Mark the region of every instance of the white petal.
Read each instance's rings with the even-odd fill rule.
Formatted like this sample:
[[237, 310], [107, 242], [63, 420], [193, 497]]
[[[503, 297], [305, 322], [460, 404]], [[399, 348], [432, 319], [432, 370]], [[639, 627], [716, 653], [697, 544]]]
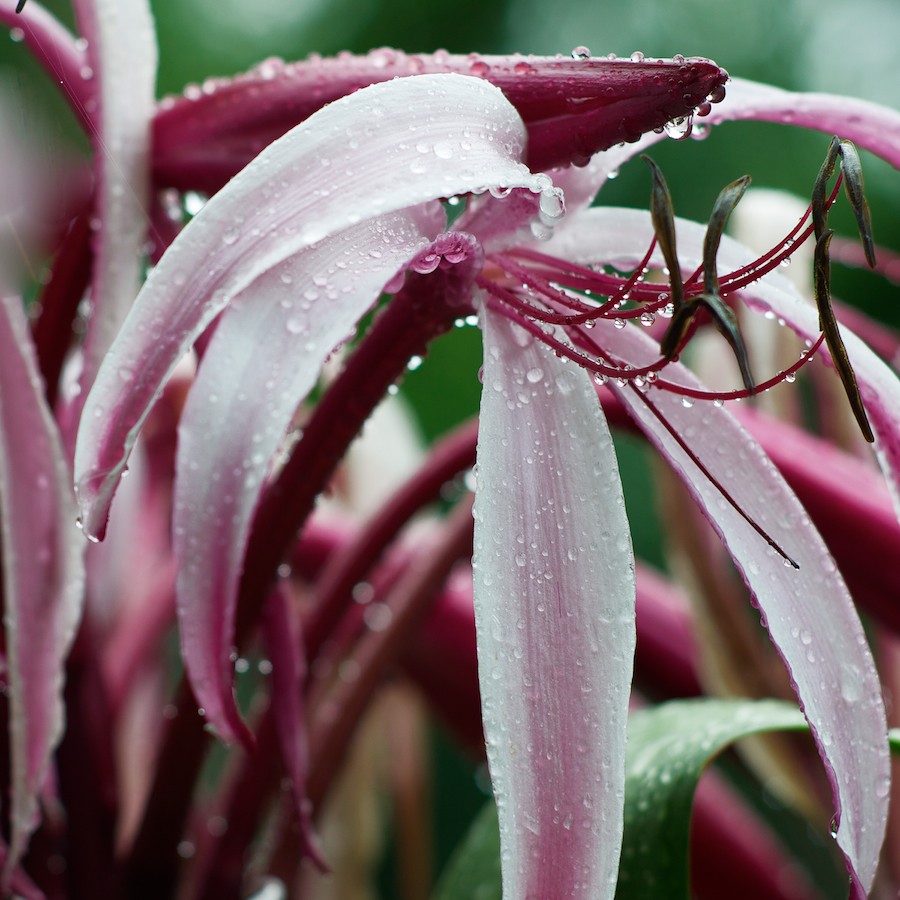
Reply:
[[428, 241], [422, 230], [432, 230], [438, 222], [424, 210], [418, 209], [369, 220], [303, 251], [263, 274], [227, 308], [207, 349], [188, 398], [179, 430], [174, 519], [174, 544], [178, 561], [177, 596], [183, 656], [198, 704], [205, 710], [206, 720], [224, 739], [232, 740], [243, 732], [231, 694], [233, 673], [229, 662], [237, 588], [252, 516], [268, 470], [298, 405], [314, 386], [326, 357], [352, 330], [362, 315], [374, 304], [386, 282]]
[[630, 533], [611, 439], [589, 378], [582, 371], [562, 364], [548, 349], [498, 315], [486, 311], [484, 380], [479, 433], [474, 567], [479, 670], [488, 755], [500, 819], [504, 897], [613, 897], [620, 851], [624, 789], [624, 741], [635, 637], [634, 612], [635, 585]]
[[326, 107], [266, 149], [203, 208], [171, 246], [150, 277], [106, 361], [86, 404], [76, 456], [76, 475], [85, 527], [89, 533], [102, 533], [108, 506], [137, 434], [164, 381], [198, 335], [231, 300], [265, 272], [302, 249], [365, 220], [430, 200], [497, 186], [546, 189], [546, 178], [531, 175], [519, 161], [525, 138], [524, 125], [499, 90], [479, 79], [448, 74], [406, 78], [369, 87]]

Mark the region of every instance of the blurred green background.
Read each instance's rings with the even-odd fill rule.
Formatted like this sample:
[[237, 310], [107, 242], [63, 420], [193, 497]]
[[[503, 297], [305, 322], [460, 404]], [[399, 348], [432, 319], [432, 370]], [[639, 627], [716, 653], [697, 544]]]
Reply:
[[[900, 2], [887, 0], [756, 0], [744, 3], [707, 0], [640, 0], [628, 3], [609, 0], [568, 0], [560, 5], [534, 0], [460, 0], [448, 5], [405, 0], [155, 0], [160, 49], [159, 95], [180, 91], [187, 83], [241, 71], [270, 55], [299, 60], [311, 52], [364, 51], [384, 44], [411, 51], [449, 50], [455, 52], [568, 54], [575, 46], [586, 45], [597, 55], [643, 52], [649, 56], [698, 55], [711, 57], [733, 74], [793, 89], [848, 93], [900, 109]], [[772, 126], [742, 124], [719, 127], [704, 141], [665, 142], [652, 152], [669, 179], [677, 213], [704, 220], [720, 188], [740, 175], [751, 173], [755, 184], [808, 194], [829, 142], [823, 135]], [[476, 330], [466, 327], [437, 342], [426, 364], [408, 377], [402, 391], [415, 408], [425, 439], [430, 439], [478, 410], [481, 340]], [[49, 141], [84, 147], [64, 105], [19, 44], [0, 40], [0, 89], [10, 100], [2, 127], [34, 129], [34, 116], [45, 116]], [[434, 787], [436, 862], [439, 867], [484, 798], [471, 771], [440, 736], [435, 736], [435, 758], [442, 775]], [[623, 437], [618, 446], [637, 553], [661, 565], [662, 559], [643, 447]], [[900, 176], [878, 160], [863, 156], [877, 242], [900, 248]], [[900, 326], [898, 289], [866, 274], [835, 272], [835, 293], [880, 319]], [[631, 165], [603, 191], [602, 203], [646, 206], [650, 182], [644, 166]], [[835, 218], [839, 232], [855, 233], [846, 203], [840, 203]], [[72, 22], [67, 4], [55, 1], [45, 4], [66, 21]]]

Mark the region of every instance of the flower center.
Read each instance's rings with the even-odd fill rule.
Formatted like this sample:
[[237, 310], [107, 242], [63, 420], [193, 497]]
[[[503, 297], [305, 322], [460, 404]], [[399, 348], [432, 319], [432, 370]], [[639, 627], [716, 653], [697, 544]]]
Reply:
[[[559, 357], [570, 360], [588, 371], [599, 385], [613, 379], [622, 386], [629, 382], [645, 391], [650, 385], [693, 399], [720, 401], [750, 397], [784, 381], [790, 381], [813, 356], [822, 341], [821, 337], [792, 365], [759, 384], [730, 391], [715, 391], [689, 387], [660, 377], [663, 370], [679, 356], [660, 353], [656, 359], [640, 364], [622, 358], [605, 346], [594, 330], [603, 321], [618, 329], [639, 325], [660, 340], [675, 310], [667, 270], [650, 264], [657, 244], [655, 237], [638, 266], [630, 273], [591, 268], [564, 261], [532, 249], [516, 248], [490, 255], [477, 282], [492, 309], [509, 318], [553, 350]], [[719, 289], [727, 300], [787, 260], [812, 230], [806, 223], [808, 214], [780, 244], [752, 263], [723, 277]], [[684, 304], [705, 294], [700, 268], [684, 281]], [[705, 321], [700, 314], [690, 325], [688, 337]]]

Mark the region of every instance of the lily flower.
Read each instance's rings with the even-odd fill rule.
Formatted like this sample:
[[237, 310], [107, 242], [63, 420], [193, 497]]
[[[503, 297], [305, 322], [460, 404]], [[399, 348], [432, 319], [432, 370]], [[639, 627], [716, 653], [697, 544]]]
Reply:
[[[639, 326], [666, 312], [669, 287], [638, 282], [643, 266], [660, 265], [649, 215], [586, 208], [608, 173], [632, 153], [627, 147], [602, 154], [584, 168], [545, 174], [528, 169], [574, 161], [530, 150], [529, 113], [485, 80], [493, 63], [467, 77], [438, 71], [375, 84], [327, 105], [267, 147], [206, 203], [160, 258], [103, 363], [84, 408], [74, 464], [85, 533], [101, 538], [110, 503], [140, 429], [169, 374], [202, 333], [216, 321], [180, 424], [174, 517], [182, 652], [195, 695], [210, 726], [226, 740], [251, 740], [233, 699], [231, 655], [239, 597], [245, 606], [259, 537], [254, 534], [294, 411], [315, 385], [323, 364], [385, 292], [392, 295], [302, 436], [311, 502], [327, 473], [380, 395], [430, 339], [468, 316], [477, 316], [485, 346], [475, 514], [475, 599], [485, 736], [500, 817], [505, 891], [511, 896], [612, 896], [621, 840], [624, 744], [634, 642], [634, 564], [614, 450], [595, 392], [604, 380], [686, 483], [736, 559], [783, 656], [832, 781], [840, 822], [837, 837], [859, 893], [870, 888], [884, 830], [889, 780], [885, 719], [877, 675], [852, 601], [821, 539], [763, 451], [682, 365], [666, 359]], [[896, 487], [900, 385], [869, 350], [846, 335], [881, 460]], [[814, 313], [775, 277], [726, 246], [732, 283], [811, 341], [819, 334]], [[878, 128], [891, 113], [834, 100], [827, 126], [893, 158]], [[750, 85], [739, 85], [737, 102], [709, 120], [785, 115], [786, 99], [771, 104]], [[814, 113], [827, 102], [791, 99], [792, 108], [813, 110], [802, 123], [818, 126]], [[637, 275], [627, 279], [596, 270], [605, 263], [634, 267]], [[223, 141], [224, 173], [246, 151]], [[691, 232], [686, 270], [705, 260]], [[713, 79], [698, 102], [721, 99], [720, 84]], [[463, 199], [468, 206], [449, 228], [445, 212]], [[603, 146], [575, 150], [576, 163]], [[643, 301], [637, 311], [620, 306], [629, 297]]]

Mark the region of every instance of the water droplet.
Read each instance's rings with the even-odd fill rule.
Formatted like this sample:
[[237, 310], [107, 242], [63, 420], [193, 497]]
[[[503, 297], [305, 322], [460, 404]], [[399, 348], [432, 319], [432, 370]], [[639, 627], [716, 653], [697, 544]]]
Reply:
[[437, 141], [434, 146], [434, 154], [440, 159], [448, 160], [453, 157], [454, 149], [452, 144], [447, 141]]
[[681, 397], [681, 404], [684, 408], [689, 409], [693, 407], [694, 403], [693, 399], [686, 396]]
[[639, 51], [634, 51], [630, 56], [630, 60], [633, 62], [643, 62], [645, 58], [644, 54]]
[[613, 180], [619, 177], [619, 168], [614, 168], [608, 172], [606, 176], [608, 180]]
[[589, 59], [591, 56], [591, 52], [589, 48], [580, 44], [571, 51], [571, 55], [573, 59]]
[[565, 205], [562, 193], [556, 189], [551, 189], [542, 192], [540, 197], [539, 206], [540, 215], [542, 220], [545, 224], [550, 224], [561, 219], [565, 212]]
[[794, 383], [796, 380], [796, 373], [790, 372], [785, 375], [785, 381], [789, 383]]
[[651, 311], [646, 311], [641, 314], [640, 318], [640, 322], [643, 326], [648, 327], [654, 324], [656, 318], [655, 314]]
[[615, 328], [620, 330], [625, 328], [627, 324], [626, 320], [620, 317], [614, 319], [613, 322]]
[[10, 30], [9, 35], [10, 39], [15, 43], [19, 43], [23, 41], [25, 36], [24, 30], [17, 27], [15, 27]]
[[693, 126], [693, 117], [690, 115], [676, 117], [667, 122], [664, 126], [664, 130], [667, 136], [674, 140], [683, 140], [691, 134]]
[[536, 383], [540, 381], [544, 376], [543, 370], [537, 367], [529, 369], [526, 375], [526, 379], [531, 383]]

